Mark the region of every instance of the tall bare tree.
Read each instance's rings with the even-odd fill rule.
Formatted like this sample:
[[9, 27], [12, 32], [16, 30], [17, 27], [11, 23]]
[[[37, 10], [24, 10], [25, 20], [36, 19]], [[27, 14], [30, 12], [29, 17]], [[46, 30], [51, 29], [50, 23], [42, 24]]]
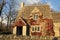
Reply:
[[[6, 3], [5, 4], [4, 0], [2, 0], [2, 2], [0, 4], [0, 15], [1, 21], [0, 26], [2, 29], [2, 25], [3, 17], [1, 15], [3, 8]], [[1, 28], [0, 30], [2, 30]]]
[[[17, 12], [17, 10], [15, 9], [15, 6], [16, 5], [15, 2], [16, 0], [14, 1], [14, 0], [11, 0], [9, 2], [6, 3], [4, 3], [5, 0], [3, 2], [6, 7], [5, 7], [5, 11], [4, 8], [1, 10], [2, 15], [0, 15], [2, 19], [1, 23], [2, 23], [2, 21], [6, 20], [7, 21], [6, 29], [7, 31], [11, 30], [11, 26], [13, 26], [11, 25], [12, 23], [16, 19], [16, 16], [18, 12]], [[7, 16], [4, 18], [4, 16], [2, 16], [3, 15]], [[6, 6], [7, 3], [8, 7]], [[4, 14], [2, 12], [4, 12]], [[2, 24], [1, 27], [2, 27]], [[2, 10], [3, 10], [3, 11]]]
[[1, 13], [3, 8], [6, 3], [5, 4], [4, 0], [2, 0], [2, 2], [0, 4], [0, 15], [1, 17]]
[[6, 16], [7, 22], [7, 29], [8, 31], [12, 29], [10, 28], [13, 26], [11, 26], [13, 21], [16, 19], [17, 11], [18, 10], [15, 10], [14, 4], [15, 6], [14, 1], [15, 0], [11, 0], [10, 4], [9, 5], [9, 12], [7, 14], [6, 12], [4, 13], [7, 17]]

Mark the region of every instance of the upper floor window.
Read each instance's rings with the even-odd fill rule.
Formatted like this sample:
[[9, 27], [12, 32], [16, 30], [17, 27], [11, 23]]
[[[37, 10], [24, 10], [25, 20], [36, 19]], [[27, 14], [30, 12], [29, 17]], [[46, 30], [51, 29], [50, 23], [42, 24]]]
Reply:
[[38, 14], [34, 14], [34, 19], [37, 20], [38, 20]]

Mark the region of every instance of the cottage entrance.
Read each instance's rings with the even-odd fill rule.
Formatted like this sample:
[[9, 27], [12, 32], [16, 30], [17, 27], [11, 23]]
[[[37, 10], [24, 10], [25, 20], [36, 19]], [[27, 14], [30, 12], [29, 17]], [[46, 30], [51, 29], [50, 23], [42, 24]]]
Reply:
[[17, 35], [22, 35], [22, 28], [24, 27], [17, 27]]
[[28, 25], [27, 24], [27, 28], [26, 33], [27, 31], [26, 35], [29, 36], [30, 32], [30, 29]]
[[29, 31], [30, 33], [29, 28], [30, 27], [22, 26], [17, 26], [15, 30], [14, 31], [16, 30], [17, 31], [13, 33], [17, 33], [15, 34], [20, 35], [27, 36], [25, 35], [29, 36]]

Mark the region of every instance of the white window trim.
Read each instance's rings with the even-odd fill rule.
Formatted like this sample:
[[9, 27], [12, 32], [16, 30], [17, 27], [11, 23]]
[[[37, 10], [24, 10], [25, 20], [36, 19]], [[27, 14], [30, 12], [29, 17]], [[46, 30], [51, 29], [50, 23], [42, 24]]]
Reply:
[[[32, 26], [31, 29], [32, 32], [36, 32], [40, 32], [40, 28], [41, 29], [39, 26]], [[32, 28], [34, 27], [34, 31], [33, 30]], [[39, 31], [38, 31], [38, 27], [39, 27]], [[36, 27], [37, 30], [35, 30]]]
[[38, 20], [39, 19], [35, 17], [37, 16], [38, 18], [38, 14], [34, 14], [34, 18], [33, 16], [34, 20]]

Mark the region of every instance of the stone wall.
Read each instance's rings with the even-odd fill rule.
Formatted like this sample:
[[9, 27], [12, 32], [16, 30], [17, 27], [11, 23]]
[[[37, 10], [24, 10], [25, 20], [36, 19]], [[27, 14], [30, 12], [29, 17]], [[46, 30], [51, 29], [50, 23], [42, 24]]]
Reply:
[[[43, 37], [31, 36], [25, 36], [13, 35], [0, 35], [0, 40], [51, 40], [55, 37]], [[60, 40], [60, 38], [57, 39]]]

